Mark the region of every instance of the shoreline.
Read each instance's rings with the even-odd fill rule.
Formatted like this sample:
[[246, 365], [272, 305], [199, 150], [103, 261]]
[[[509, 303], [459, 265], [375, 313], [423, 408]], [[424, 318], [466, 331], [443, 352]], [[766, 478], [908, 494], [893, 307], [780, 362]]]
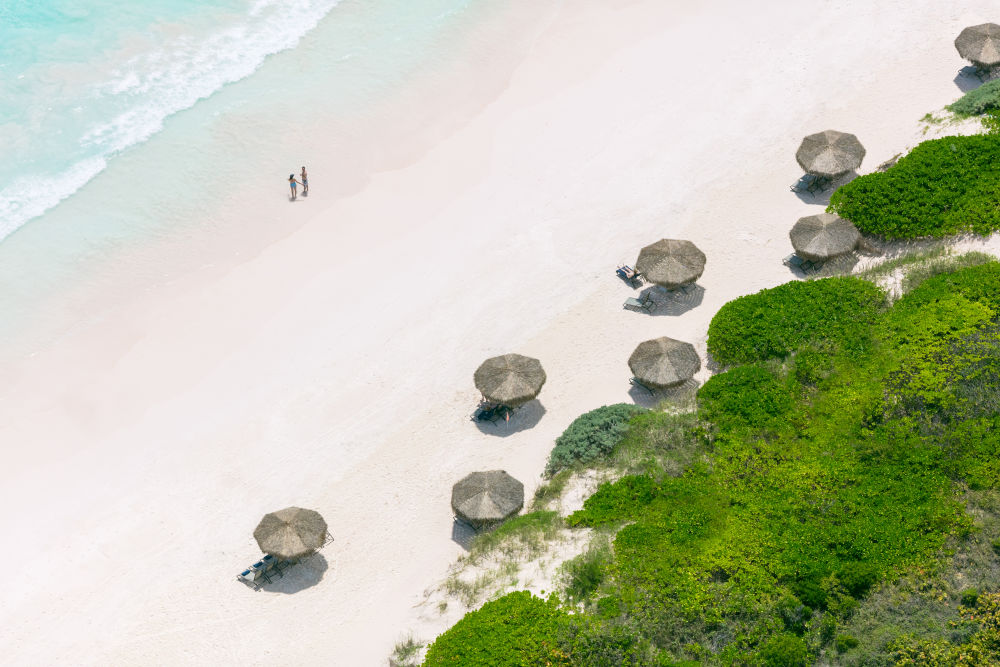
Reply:
[[[814, 82], [778, 101], [780, 74], [734, 86], [733, 95], [762, 89], [737, 112], [666, 105], [702, 77], [702, 69], [675, 63], [678, 82], [664, 92], [651, 85], [663, 63], [686, 46], [681, 33], [709, 17], [711, 8], [667, 27], [663, 8], [637, 1], [622, 9], [560, 7], [493, 100], [412, 162], [371, 178], [355, 195], [331, 203], [292, 232], [230, 267], [195, 273], [70, 336], [16, 367], [4, 400], [6, 435], [28, 448], [4, 476], [7, 505], [25, 501], [42, 470], [62, 489], [53, 500], [52, 534], [13, 591], [5, 630], [14, 662], [61, 662], [82, 651], [96, 662], [147, 664], [194, 657], [196, 662], [321, 662], [331, 654], [361, 665], [383, 660], [412, 617], [410, 606], [462, 550], [451, 539], [447, 494], [454, 477], [471, 469], [506, 468], [532, 492], [553, 440], [577, 415], [607, 402], [631, 401], [625, 360], [637, 341], [663, 334], [691, 341], [704, 354], [704, 332], [717, 307], [736, 296], [793, 279], [779, 260], [790, 251], [786, 232], [797, 217], [818, 209], [786, 191], [799, 174], [792, 155], [800, 137], [827, 124], [856, 133], [868, 149], [864, 172], [913, 142], [917, 119], [960, 94], [944, 73], [961, 67], [943, 18], [911, 20], [934, 37], [906, 69], [920, 74], [880, 85], [898, 63], [884, 63], [836, 105], [817, 95]], [[291, 595], [246, 593], [230, 579], [257, 552], [249, 532], [260, 515], [289, 503], [320, 509], [338, 540], [322, 553], [327, 566], [322, 580]], [[677, 317], [648, 317], [620, 311], [628, 290], [613, 277], [614, 263], [632, 259], [640, 246], [665, 235], [691, 239], [708, 254], [703, 302]], [[481, 358], [514, 350], [540, 358], [550, 378], [540, 397], [545, 413], [534, 427], [502, 437], [480, 431], [465, 418], [476, 405], [471, 373]], [[574, 47], [586, 52], [594, 35], [613, 25], [617, 40], [639, 25], [648, 37], [594, 54], [594, 70], [570, 82]], [[180, 560], [192, 570], [180, 581], [149, 581], [150, 564]], [[70, 557], [100, 580], [68, 583], [46, 578]], [[71, 625], [81, 628], [44, 647], [25, 642]], [[246, 632], [266, 639], [270, 654], [244, 642]], [[303, 635], [282, 642], [274, 627], [295, 627]], [[650, 110], [665, 108], [690, 115], [660, 119]], [[811, 112], [792, 127], [783, 123], [804, 107]], [[751, 26], [773, 19], [744, 9]], [[834, 93], [857, 83], [841, 72]], [[391, 220], [392, 239], [373, 225]], [[854, 65], [867, 59], [864, 48], [852, 54]], [[350, 231], [329, 221], [357, 220]], [[14, 534], [40, 538], [23, 525]], [[310, 615], [309, 630], [296, 621]]]

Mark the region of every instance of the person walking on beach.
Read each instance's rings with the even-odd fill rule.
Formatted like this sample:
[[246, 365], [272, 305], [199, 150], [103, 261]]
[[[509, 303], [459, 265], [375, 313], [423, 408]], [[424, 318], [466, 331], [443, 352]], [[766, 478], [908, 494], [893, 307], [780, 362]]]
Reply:
[[305, 166], [302, 165], [300, 179], [301, 177], [301, 183], [303, 187], [303, 196], [307, 197], [309, 193], [308, 175]]
[[297, 199], [297, 186], [299, 183], [295, 178], [294, 174], [290, 174], [288, 179], [291, 192], [291, 200], [293, 201]]

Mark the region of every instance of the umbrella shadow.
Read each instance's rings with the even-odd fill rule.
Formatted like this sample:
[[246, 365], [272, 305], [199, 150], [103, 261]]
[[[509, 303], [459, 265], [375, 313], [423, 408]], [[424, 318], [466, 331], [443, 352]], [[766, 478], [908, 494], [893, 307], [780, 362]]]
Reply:
[[457, 518], [453, 521], [451, 539], [465, 551], [470, 551], [472, 543], [479, 532], [469, 524]]
[[537, 398], [515, 409], [511, 411], [509, 421], [502, 419], [493, 422], [476, 420], [474, 422], [476, 426], [482, 433], [502, 437], [506, 437], [522, 431], [530, 429], [537, 425], [547, 411]]
[[834, 258], [825, 262], [822, 268], [818, 273], [818, 277], [824, 277], [851, 274], [861, 259], [858, 253], [855, 251]]
[[260, 588], [265, 591], [286, 594], [293, 594], [316, 585], [321, 581], [329, 566], [324, 556], [319, 553], [315, 553], [296, 562], [285, 565], [282, 573], [279, 577], [271, 576], [271, 583], [264, 583]]
[[661, 389], [652, 389], [633, 383], [628, 392], [634, 403], [640, 406], [652, 409], [658, 407], [662, 402], [679, 403], [685, 403], [693, 400], [701, 384], [696, 380], [692, 378], [672, 387]]
[[972, 65], [968, 65], [960, 68], [953, 80], [955, 84], [961, 92], [966, 93], [977, 88], [983, 84], [982, 74], [978, 68]]
[[857, 171], [853, 170], [836, 178], [825, 181], [822, 187], [813, 191], [794, 191], [795, 195], [804, 203], [810, 204], [828, 206], [833, 193], [840, 187], [860, 176]]
[[643, 290], [642, 297], [650, 299], [655, 306], [649, 315], [658, 316], [679, 316], [701, 305], [705, 294], [705, 288], [697, 284], [693, 284], [680, 289], [670, 290], [657, 286], [653, 286]]

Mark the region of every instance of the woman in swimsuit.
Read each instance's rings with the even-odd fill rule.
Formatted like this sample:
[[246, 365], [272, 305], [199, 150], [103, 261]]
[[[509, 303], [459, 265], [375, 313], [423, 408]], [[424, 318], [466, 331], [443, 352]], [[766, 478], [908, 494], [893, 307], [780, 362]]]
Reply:
[[289, 174], [289, 182], [291, 193], [291, 200], [295, 200], [297, 197], [297, 186], [299, 183], [295, 178], [294, 174]]
[[301, 172], [301, 183], [303, 187], [303, 195], [304, 197], [308, 196], [309, 191], [308, 178], [306, 168], [302, 165]]

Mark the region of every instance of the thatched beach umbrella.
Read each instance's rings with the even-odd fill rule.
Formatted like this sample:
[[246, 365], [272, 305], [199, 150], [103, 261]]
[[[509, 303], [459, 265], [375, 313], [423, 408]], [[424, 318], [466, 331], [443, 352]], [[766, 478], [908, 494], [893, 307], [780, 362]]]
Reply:
[[453, 486], [451, 504], [456, 515], [460, 518], [476, 528], [501, 521], [518, 512], [523, 506], [524, 488], [522, 483], [501, 470], [472, 472]]
[[700, 359], [691, 344], [666, 337], [641, 342], [630, 357], [628, 363], [634, 375], [642, 384], [657, 388], [664, 388], [680, 384], [691, 378], [701, 367]]
[[812, 261], [823, 261], [853, 251], [861, 237], [860, 233], [851, 222], [830, 213], [822, 213], [800, 218], [791, 229], [789, 236], [796, 253], [803, 258]]
[[993, 23], [986, 23], [981, 25], [971, 26], [964, 29], [955, 40], [955, 46], [962, 58], [968, 60], [977, 66], [986, 69], [992, 68], [1000, 65], [1000, 25]]
[[796, 160], [806, 173], [825, 178], [835, 178], [860, 167], [866, 151], [855, 135], [831, 130], [827, 130], [804, 138], [796, 153]]
[[295, 559], [312, 553], [323, 546], [327, 532], [327, 524], [320, 514], [313, 510], [291, 507], [265, 515], [254, 531], [254, 536], [262, 551], [284, 560]]
[[688, 240], [663, 239], [641, 249], [636, 264], [636, 270], [651, 282], [672, 289], [695, 281], [703, 274], [706, 258], [705, 254]]
[[536, 359], [516, 354], [508, 354], [486, 359], [474, 373], [475, 385], [487, 400], [508, 407], [515, 408], [531, 400], [537, 396], [546, 380], [546, 375], [539, 361]]

